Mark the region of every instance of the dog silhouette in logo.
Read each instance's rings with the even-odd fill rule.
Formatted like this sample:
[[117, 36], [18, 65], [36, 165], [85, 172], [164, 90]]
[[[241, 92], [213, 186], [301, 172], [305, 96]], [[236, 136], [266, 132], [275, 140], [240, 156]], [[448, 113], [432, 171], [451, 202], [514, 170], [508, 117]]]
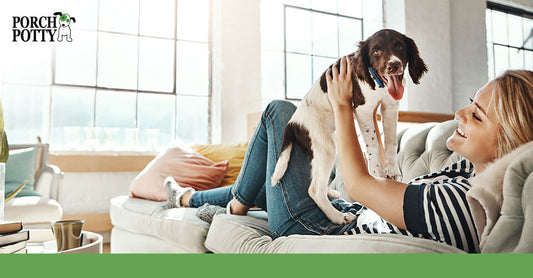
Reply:
[[60, 25], [57, 30], [58, 34], [58, 39], [56, 40], [60, 42], [63, 41], [63, 37], [65, 37], [68, 42], [72, 41], [71, 33], [71, 29], [69, 25], [70, 25], [71, 21], [75, 23], [76, 22], [75, 18], [65, 13], [60, 12], [56, 12], [55, 11], [54, 16], [59, 16], [60, 18]]

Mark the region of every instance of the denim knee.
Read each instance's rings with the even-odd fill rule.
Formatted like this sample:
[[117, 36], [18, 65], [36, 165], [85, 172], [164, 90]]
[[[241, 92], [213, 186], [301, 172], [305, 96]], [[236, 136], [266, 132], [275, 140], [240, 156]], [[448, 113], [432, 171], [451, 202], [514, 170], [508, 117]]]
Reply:
[[284, 100], [272, 100], [267, 106], [263, 114], [263, 118], [267, 113], [271, 117], [277, 120], [280, 120], [284, 122], [287, 123], [296, 109], [296, 106], [292, 103], [288, 101]]

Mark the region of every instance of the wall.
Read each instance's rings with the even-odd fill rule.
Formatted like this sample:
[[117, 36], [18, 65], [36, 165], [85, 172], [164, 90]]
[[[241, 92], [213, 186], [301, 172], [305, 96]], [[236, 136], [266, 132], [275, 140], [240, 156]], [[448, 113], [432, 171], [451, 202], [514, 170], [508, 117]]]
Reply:
[[247, 140], [246, 131], [247, 114], [261, 110], [260, 45], [260, 0], [213, 0], [212, 5], [212, 32], [213, 50], [212, 73], [213, 77], [212, 119], [216, 120], [212, 124], [213, 143], [225, 143], [242, 142]]
[[410, 111], [453, 113], [465, 105], [468, 98], [487, 81], [487, 54], [486, 45], [485, 14], [486, 2], [482, 0], [471, 0], [467, 1], [455, 0], [434, 0], [430, 1], [418, 0], [385, 0], [384, 10], [385, 26], [399, 30], [415, 40], [422, 56], [429, 68], [427, 75], [422, 78], [420, 85], [408, 83], [407, 88], [408, 92], [406, 108]]

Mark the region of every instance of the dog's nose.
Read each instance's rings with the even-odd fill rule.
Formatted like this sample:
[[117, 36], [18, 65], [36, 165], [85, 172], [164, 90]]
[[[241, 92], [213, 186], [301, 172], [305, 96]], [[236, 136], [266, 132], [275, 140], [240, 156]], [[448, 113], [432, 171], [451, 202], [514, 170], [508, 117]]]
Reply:
[[401, 62], [395, 61], [391, 62], [388, 62], [387, 65], [387, 70], [389, 73], [393, 72], [397, 72], [400, 68], [401, 64], [399, 63]]

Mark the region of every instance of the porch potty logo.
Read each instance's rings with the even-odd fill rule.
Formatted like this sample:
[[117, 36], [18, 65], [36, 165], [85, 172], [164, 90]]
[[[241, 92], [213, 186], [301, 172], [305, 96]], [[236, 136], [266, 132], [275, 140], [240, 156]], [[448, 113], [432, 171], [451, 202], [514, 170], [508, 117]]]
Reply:
[[12, 42], [54, 42], [56, 38], [58, 42], [62, 42], [65, 38], [70, 43], [72, 40], [70, 24], [76, 22], [75, 18], [66, 13], [56, 12], [51, 16], [13, 16], [12, 36]]

